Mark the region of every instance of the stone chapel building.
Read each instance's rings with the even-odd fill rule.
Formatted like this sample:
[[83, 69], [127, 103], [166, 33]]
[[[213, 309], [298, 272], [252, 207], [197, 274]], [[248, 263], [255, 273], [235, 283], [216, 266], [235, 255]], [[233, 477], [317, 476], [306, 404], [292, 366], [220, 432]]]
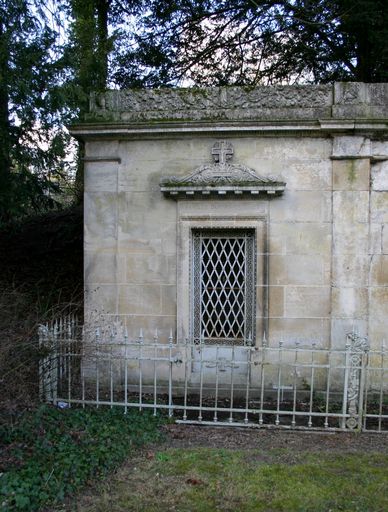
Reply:
[[85, 142], [85, 315], [101, 314], [109, 321], [121, 321], [132, 337], [142, 329], [144, 337], [152, 338], [156, 329], [166, 340], [173, 328], [174, 338], [200, 340], [206, 344], [234, 345], [261, 344], [264, 335], [270, 345], [273, 340], [316, 340], [322, 347], [344, 347], [346, 334], [354, 329], [368, 337], [372, 346], [386, 337], [388, 320], [388, 84], [338, 83], [330, 85], [110, 91], [92, 96], [90, 113], [85, 121], [71, 128], [72, 135]]

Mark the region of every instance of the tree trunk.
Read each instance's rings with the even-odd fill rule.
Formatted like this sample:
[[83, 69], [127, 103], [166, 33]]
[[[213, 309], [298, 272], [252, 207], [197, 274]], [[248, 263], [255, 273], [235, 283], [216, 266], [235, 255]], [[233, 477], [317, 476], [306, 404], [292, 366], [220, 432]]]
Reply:
[[[78, 40], [80, 55], [80, 68], [78, 71], [79, 82], [85, 98], [80, 106], [80, 118], [82, 119], [88, 110], [89, 100], [90, 93], [95, 90], [102, 91], [106, 88], [108, 77], [108, 20], [110, 0], [74, 0], [73, 5], [73, 12], [75, 19], [75, 33]], [[76, 193], [79, 202], [82, 202], [84, 178], [84, 165], [83, 161], [84, 149], [84, 144], [80, 142], [79, 146], [77, 170], [75, 183]]]

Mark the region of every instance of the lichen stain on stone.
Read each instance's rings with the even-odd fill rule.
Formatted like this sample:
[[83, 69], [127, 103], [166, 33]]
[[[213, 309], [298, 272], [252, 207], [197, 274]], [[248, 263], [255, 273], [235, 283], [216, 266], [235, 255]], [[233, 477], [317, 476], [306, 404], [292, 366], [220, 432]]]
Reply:
[[355, 160], [351, 160], [349, 163], [349, 167], [348, 178], [349, 183], [352, 184], [356, 181], [357, 175], [357, 173], [355, 168], [356, 164], [355, 165]]

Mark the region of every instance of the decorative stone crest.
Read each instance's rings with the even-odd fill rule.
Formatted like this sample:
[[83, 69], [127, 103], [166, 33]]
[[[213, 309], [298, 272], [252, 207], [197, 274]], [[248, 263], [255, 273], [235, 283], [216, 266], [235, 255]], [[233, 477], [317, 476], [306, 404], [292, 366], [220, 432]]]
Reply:
[[164, 177], [159, 184], [162, 192], [171, 196], [177, 196], [183, 194], [187, 196], [217, 194], [221, 196], [226, 195], [236, 195], [247, 194], [256, 195], [263, 193], [270, 195], [278, 195], [283, 193], [286, 185], [286, 183], [275, 177], [263, 177], [257, 174], [253, 169], [241, 164], [235, 164], [229, 163], [233, 156], [234, 151], [231, 143], [226, 141], [218, 141], [213, 146], [211, 152], [215, 163], [202, 165], [189, 175], [182, 177], [172, 176]]
[[[268, 119], [280, 119], [291, 110], [318, 109], [320, 117], [329, 115], [332, 102], [332, 87], [328, 85], [299, 85], [295, 86], [279, 85], [271, 87], [264, 86], [252, 87], [225, 87], [195, 88], [125, 90], [121, 91], [115, 90], [99, 93], [92, 93], [90, 100], [90, 118], [139, 122], [148, 120], [171, 121], [203, 120]], [[302, 114], [295, 113], [293, 117], [299, 118]]]
[[367, 353], [369, 349], [369, 343], [367, 338], [359, 336], [357, 333], [351, 333], [347, 335], [347, 350], [350, 350], [350, 368], [348, 368], [349, 373], [348, 378], [348, 394], [347, 398], [348, 404], [348, 413], [350, 416], [346, 422], [346, 426], [350, 429], [356, 428], [358, 424], [359, 414], [360, 383], [363, 358]]

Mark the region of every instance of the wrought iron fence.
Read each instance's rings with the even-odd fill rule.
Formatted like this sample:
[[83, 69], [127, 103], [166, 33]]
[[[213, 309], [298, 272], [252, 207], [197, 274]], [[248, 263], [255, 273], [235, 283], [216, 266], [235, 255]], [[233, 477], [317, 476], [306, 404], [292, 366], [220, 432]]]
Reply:
[[326, 349], [313, 342], [275, 343], [263, 339], [260, 346], [251, 346], [248, 339], [244, 345], [229, 346], [199, 343], [173, 339], [172, 333], [165, 339], [156, 332], [153, 339], [144, 339], [142, 331], [134, 340], [117, 326], [85, 331], [72, 316], [40, 328], [39, 335], [43, 355], [40, 366], [40, 386], [42, 399], [63, 406], [79, 405], [122, 406], [125, 412], [130, 408], [164, 410], [178, 422], [259, 427], [279, 427], [291, 429], [364, 430], [388, 433], [388, 350], [384, 343], [370, 351], [367, 339], [353, 333], [348, 335], [343, 349]]

